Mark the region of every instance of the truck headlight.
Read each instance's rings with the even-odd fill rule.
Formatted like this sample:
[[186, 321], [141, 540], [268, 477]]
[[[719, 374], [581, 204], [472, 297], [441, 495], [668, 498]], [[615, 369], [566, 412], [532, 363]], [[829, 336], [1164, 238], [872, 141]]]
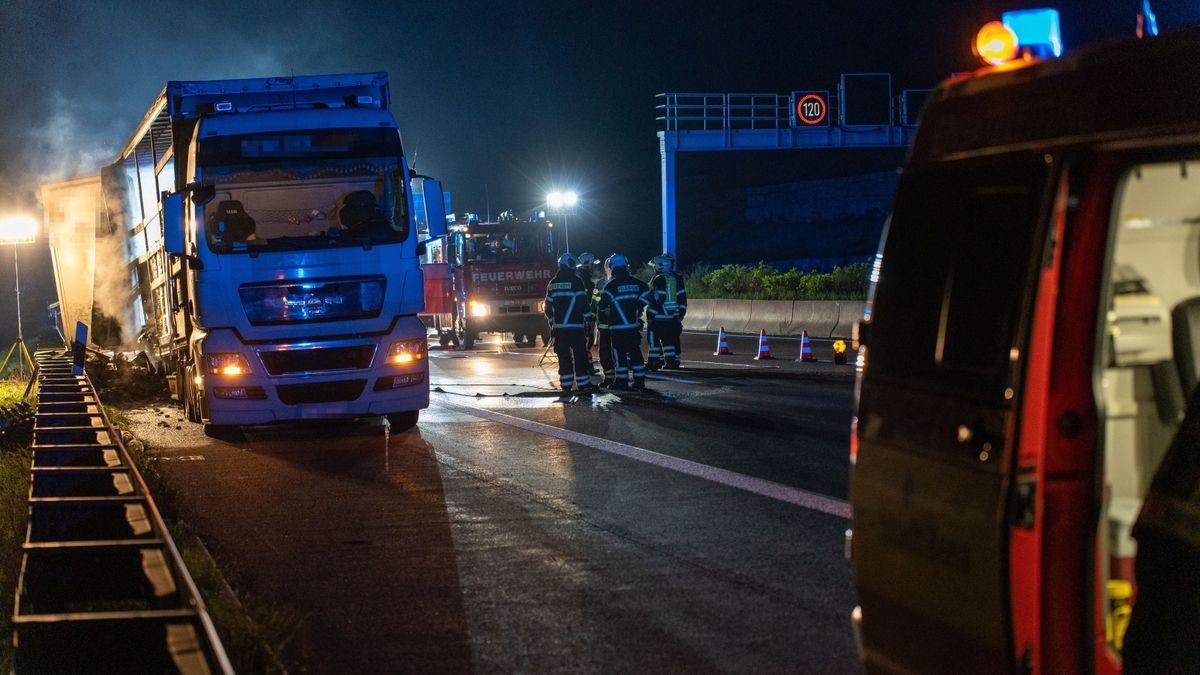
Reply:
[[471, 316], [481, 317], [489, 315], [489, 308], [487, 304], [475, 301], [471, 301], [467, 304], [469, 305], [469, 312]]
[[386, 360], [388, 364], [399, 365], [405, 365], [424, 360], [427, 356], [427, 341], [423, 338], [409, 339], [393, 342]]
[[206, 357], [208, 361], [208, 372], [213, 375], [220, 375], [230, 377], [236, 377], [249, 374], [253, 372], [244, 356], [240, 353], [210, 353]]

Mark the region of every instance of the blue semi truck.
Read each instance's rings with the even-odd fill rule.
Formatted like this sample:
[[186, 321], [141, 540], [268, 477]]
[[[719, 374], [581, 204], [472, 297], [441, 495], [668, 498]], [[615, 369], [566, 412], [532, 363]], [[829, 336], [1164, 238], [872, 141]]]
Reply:
[[[412, 427], [429, 399], [426, 329], [416, 315], [423, 310], [423, 279], [417, 256], [424, 239], [445, 233], [440, 184], [410, 173], [392, 113], [387, 73], [353, 74], [167, 83], [114, 163], [101, 170], [102, 207], [97, 235], [122, 238], [139, 342], [164, 366], [173, 395], [181, 401], [187, 417], [213, 433], [225, 427], [301, 419], [387, 416], [394, 430]], [[424, 191], [419, 218], [414, 209], [413, 186]], [[119, 264], [97, 255], [97, 267]]]

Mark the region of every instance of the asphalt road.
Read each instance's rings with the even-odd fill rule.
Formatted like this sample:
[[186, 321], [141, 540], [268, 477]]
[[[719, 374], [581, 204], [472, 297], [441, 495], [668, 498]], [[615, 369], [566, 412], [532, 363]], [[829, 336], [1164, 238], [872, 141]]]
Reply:
[[553, 390], [555, 364], [538, 364], [544, 350], [488, 341], [472, 352], [432, 351], [433, 402], [414, 431], [387, 435], [378, 420], [246, 428], [226, 441], [211, 440], [172, 407], [131, 411], [136, 431], [162, 459], [189, 524], [231, 571], [239, 590], [305, 617], [300, 638], [307, 650], [283, 656], [292, 671], [329, 672], [656, 672], [858, 672], [848, 617], [854, 602], [842, 536], [847, 525], [847, 446], [854, 368], [832, 365], [827, 343], [814, 345], [820, 363], [794, 363], [798, 343], [779, 340], [770, 345], [778, 360], [754, 362], [754, 339], [733, 337], [734, 356], [714, 357], [715, 336], [686, 335], [684, 369], [650, 381], [655, 393], [588, 396], [564, 401]]

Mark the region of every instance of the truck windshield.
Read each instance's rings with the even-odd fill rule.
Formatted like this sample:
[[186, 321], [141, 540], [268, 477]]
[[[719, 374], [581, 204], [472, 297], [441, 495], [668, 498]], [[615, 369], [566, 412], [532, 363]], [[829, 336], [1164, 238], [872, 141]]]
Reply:
[[474, 235], [466, 237], [464, 249], [465, 262], [482, 262], [511, 260], [516, 261], [535, 261], [554, 257], [549, 232], [539, 226], [532, 231], [516, 232], [501, 232], [485, 235]]
[[366, 129], [255, 134], [201, 140], [199, 155], [201, 181], [215, 189], [215, 197], [204, 206], [203, 230], [210, 249], [220, 253], [286, 250], [393, 243], [405, 240], [409, 234], [406, 190], [399, 143], [395, 129]]

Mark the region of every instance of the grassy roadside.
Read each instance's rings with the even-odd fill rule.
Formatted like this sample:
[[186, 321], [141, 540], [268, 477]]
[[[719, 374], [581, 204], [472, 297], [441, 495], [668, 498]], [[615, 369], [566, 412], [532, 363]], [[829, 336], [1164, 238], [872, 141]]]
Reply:
[[[13, 664], [11, 609], [13, 605], [21, 558], [21, 544], [25, 537], [28, 518], [27, 503], [31, 455], [29, 448], [25, 447], [0, 452], [0, 672], [10, 672]], [[0, 380], [0, 407], [11, 405], [20, 401], [25, 388], [25, 382], [14, 380]]]
[[145, 443], [129, 435], [130, 424], [128, 418], [118, 409], [105, 405], [105, 412], [113, 424], [126, 433], [127, 450], [146, 483], [199, 591], [236, 672], [269, 673], [285, 672], [286, 668], [280, 659], [284, 653], [302, 658], [301, 647], [294, 642], [302, 619], [292, 612], [276, 609], [253, 598], [235, 593], [236, 582], [228, 568], [215, 559], [187, 524], [179, 507], [178, 493], [157, 457]]

